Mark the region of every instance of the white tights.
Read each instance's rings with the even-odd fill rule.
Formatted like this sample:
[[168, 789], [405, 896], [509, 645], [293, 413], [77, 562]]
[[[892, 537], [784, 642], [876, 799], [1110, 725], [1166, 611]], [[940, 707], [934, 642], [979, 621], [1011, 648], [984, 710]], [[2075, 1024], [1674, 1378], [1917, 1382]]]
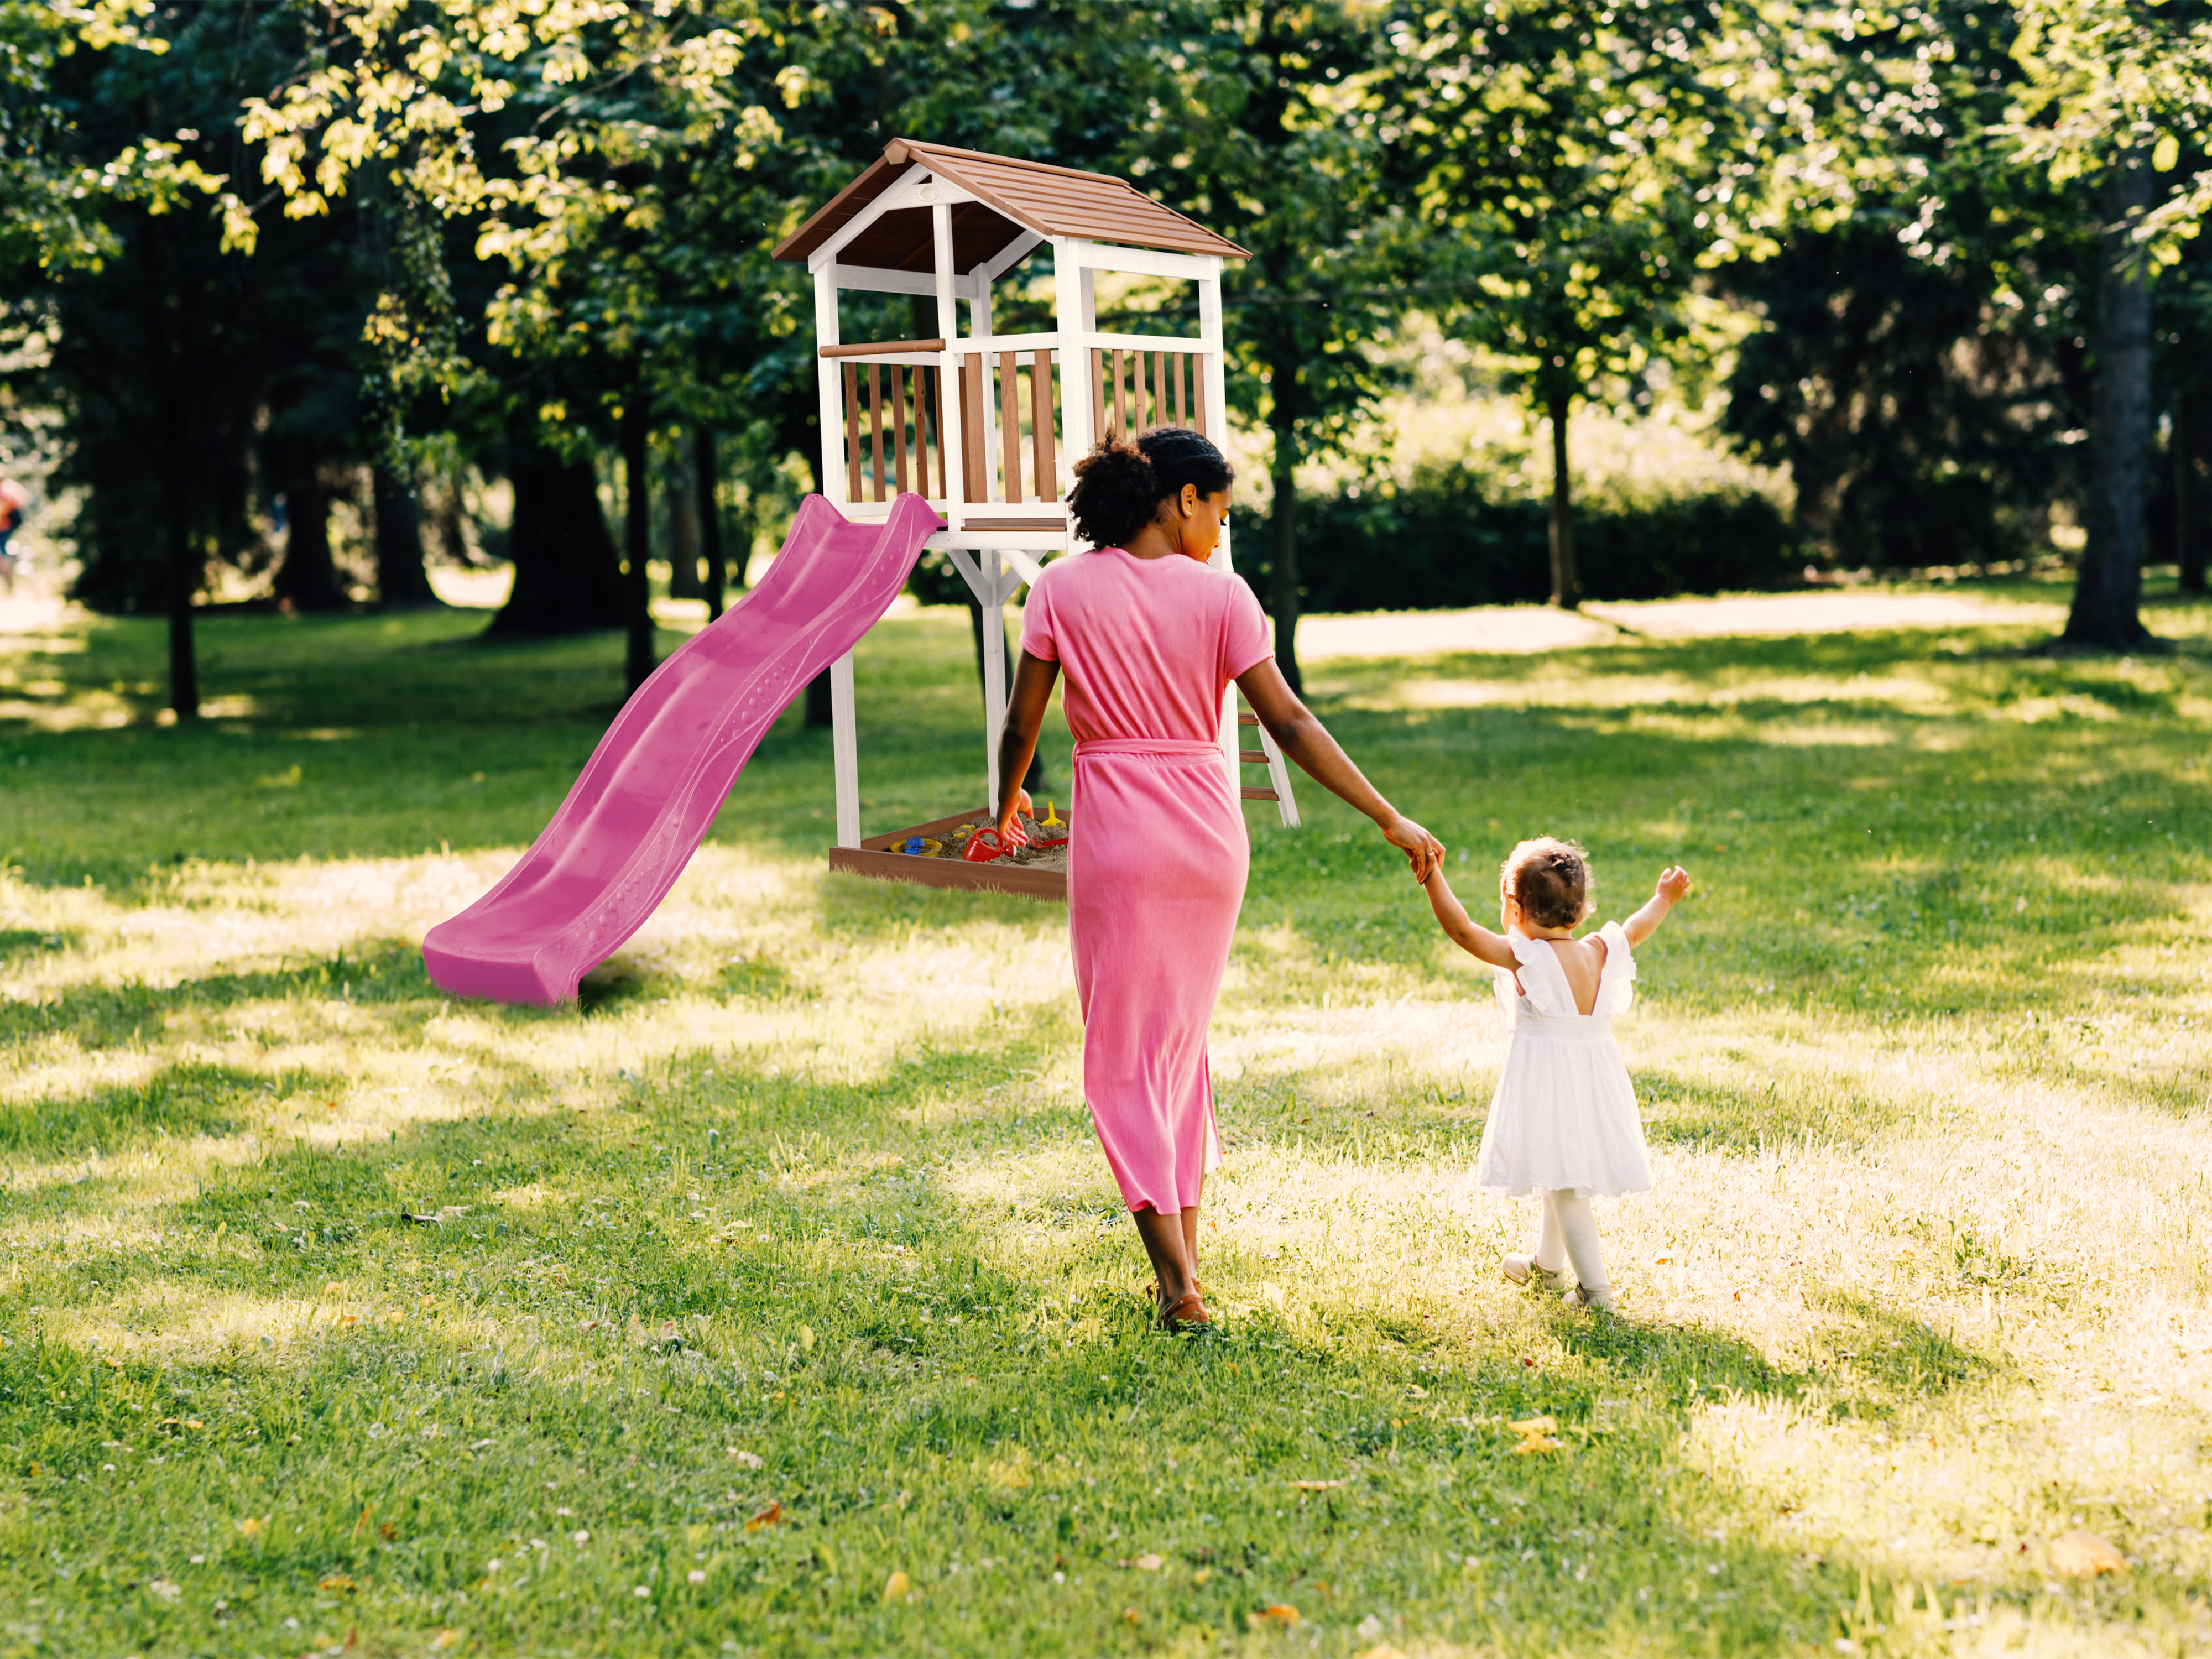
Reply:
[[1601, 1247], [1596, 1220], [1589, 1199], [1568, 1188], [1543, 1193], [1540, 1236], [1534, 1257], [1534, 1265], [1546, 1273], [1558, 1273], [1571, 1263], [1582, 1286], [1590, 1293], [1602, 1293], [1610, 1288]]

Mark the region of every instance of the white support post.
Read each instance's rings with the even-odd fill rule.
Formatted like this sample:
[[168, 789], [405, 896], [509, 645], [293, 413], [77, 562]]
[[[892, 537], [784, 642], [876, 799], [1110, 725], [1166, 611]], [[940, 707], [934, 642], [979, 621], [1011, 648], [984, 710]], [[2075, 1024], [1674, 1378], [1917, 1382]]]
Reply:
[[961, 397], [960, 355], [949, 349], [959, 334], [950, 204], [939, 199], [932, 208], [937, 314], [939, 337], [947, 341], [948, 349], [941, 354], [939, 380], [943, 408], [939, 423], [940, 451], [946, 482], [945, 516], [949, 532], [957, 537], [964, 520], [965, 472]]
[[1086, 455], [1096, 441], [1091, 424], [1090, 356], [1085, 341], [1087, 327], [1089, 273], [1080, 268], [1073, 245], [1067, 239], [1054, 239], [1054, 285], [1059, 342], [1061, 435], [1066, 454], [1061, 465], [1069, 467]]
[[999, 744], [1006, 712], [1004, 598], [1001, 590], [1000, 553], [986, 549], [980, 555], [985, 586], [993, 597], [983, 601], [981, 610], [983, 672], [986, 709], [987, 785], [988, 809], [995, 811], [1000, 798]]
[[[1202, 348], [1200, 358], [1205, 371], [1205, 419], [1208, 431], [1220, 442], [1226, 440], [1226, 423], [1223, 322], [1218, 260], [1215, 261], [1213, 273], [1197, 280]], [[1237, 716], [1234, 687], [1224, 690], [1219, 720], [1220, 740], [1231, 793], [1241, 791], [1242, 781], [1239, 757], [1241, 736]], [[1230, 526], [1225, 524], [1209, 563], [1225, 573], [1234, 570]]]
[[[989, 353], [978, 355], [985, 453], [985, 493], [988, 501], [1003, 503], [1007, 499], [1002, 483], [992, 476], [990, 457], [1006, 453], [999, 439], [999, 400], [994, 394], [996, 368]], [[970, 276], [976, 288], [969, 301], [970, 337], [978, 342], [989, 342], [994, 337], [993, 300], [988, 265], [979, 265]]]
[[[841, 364], [836, 359], [817, 357], [822, 477], [827, 499], [842, 506], [846, 505], [847, 470], [842, 438], [844, 425]], [[833, 346], [842, 343], [834, 264], [826, 264], [814, 273], [818, 345]]]
[[857, 767], [857, 739], [853, 653], [848, 650], [830, 666], [832, 714], [833, 769], [835, 776], [837, 845], [858, 848], [861, 840]]

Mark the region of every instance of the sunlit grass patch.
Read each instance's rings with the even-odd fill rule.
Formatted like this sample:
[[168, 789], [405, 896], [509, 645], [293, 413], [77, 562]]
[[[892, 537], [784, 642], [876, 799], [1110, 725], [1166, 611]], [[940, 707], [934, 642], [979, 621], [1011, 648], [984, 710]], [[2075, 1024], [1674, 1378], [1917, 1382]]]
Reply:
[[[420, 933], [489, 884], [544, 824], [620, 696], [618, 640], [481, 647], [466, 617], [207, 623], [212, 695], [252, 699], [252, 719], [157, 728], [159, 626], [88, 623], [3, 650], [43, 710], [130, 705], [119, 729], [0, 726], [0, 1580], [9, 1640], [33, 1653], [536, 1652], [2173, 1652], [2212, 1632], [2207, 1215], [2212, 689], [2202, 608], [2153, 611], [2184, 649], [2125, 662], [2022, 656], [2018, 627], [1730, 639], [1639, 637], [1552, 653], [1323, 663], [1322, 709], [1370, 775], [1452, 845], [1454, 881], [1485, 901], [1504, 850], [1540, 828], [1591, 847], [1603, 915], [1625, 915], [1665, 860], [1689, 862], [1700, 888], [1639, 960], [1639, 1010], [1620, 1028], [1652, 1139], [1657, 1191], [1601, 1206], [1624, 1317], [1592, 1324], [1499, 1278], [1534, 1215], [1475, 1188], [1474, 1157], [1503, 1042], [1487, 974], [1443, 948], [1402, 870], [1358, 819], [1305, 787], [1296, 833], [1254, 811], [1254, 875], [1212, 1044], [1224, 1149], [1200, 1233], [1218, 1334], [1170, 1342], [1147, 1330], [1140, 1252], [1086, 1122], [1063, 914], [1048, 906], [827, 877], [829, 744], [790, 715], [770, 733], [684, 880], [570, 1010], [510, 1010], [444, 998], [421, 971]], [[965, 615], [897, 617], [860, 653], [863, 793], [871, 830], [981, 804], [980, 703]], [[2132, 1565], [2094, 1583], [2053, 1576], [2051, 1540], [2076, 1525], [2111, 1540]]]

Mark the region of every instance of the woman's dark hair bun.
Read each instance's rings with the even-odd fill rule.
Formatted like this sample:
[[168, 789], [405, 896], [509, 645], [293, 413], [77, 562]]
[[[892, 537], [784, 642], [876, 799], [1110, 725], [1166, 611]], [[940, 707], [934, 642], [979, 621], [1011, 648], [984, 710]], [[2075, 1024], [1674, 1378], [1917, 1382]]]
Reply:
[[1078, 533], [1094, 547], [1123, 546], [1155, 517], [1161, 502], [1179, 495], [1186, 483], [1194, 485], [1202, 497], [1227, 489], [1235, 478], [1233, 470], [1216, 446], [1206, 436], [1185, 427], [1157, 427], [1133, 439], [1110, 434], [1074, 466], [1076, 480], [1068, 499]]

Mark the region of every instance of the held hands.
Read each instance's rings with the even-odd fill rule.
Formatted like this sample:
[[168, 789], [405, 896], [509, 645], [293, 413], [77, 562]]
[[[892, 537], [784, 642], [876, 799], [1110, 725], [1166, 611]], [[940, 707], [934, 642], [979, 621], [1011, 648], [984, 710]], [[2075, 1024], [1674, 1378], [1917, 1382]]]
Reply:
[[1400, 815], [1382, 828], [1386, 839], [1407, 855], [1414, 880], [1425, 884], [1431, 873], [1441, 867], [1445, 850], [1442, 844], [1423, 827]]
[[1686, 896], [1692, 887], [1692, 878], [1684, 868], [1675, 866], [1667, 868], [1660, 876], [1655, 888], [1655, 896], [1670, 907]]

